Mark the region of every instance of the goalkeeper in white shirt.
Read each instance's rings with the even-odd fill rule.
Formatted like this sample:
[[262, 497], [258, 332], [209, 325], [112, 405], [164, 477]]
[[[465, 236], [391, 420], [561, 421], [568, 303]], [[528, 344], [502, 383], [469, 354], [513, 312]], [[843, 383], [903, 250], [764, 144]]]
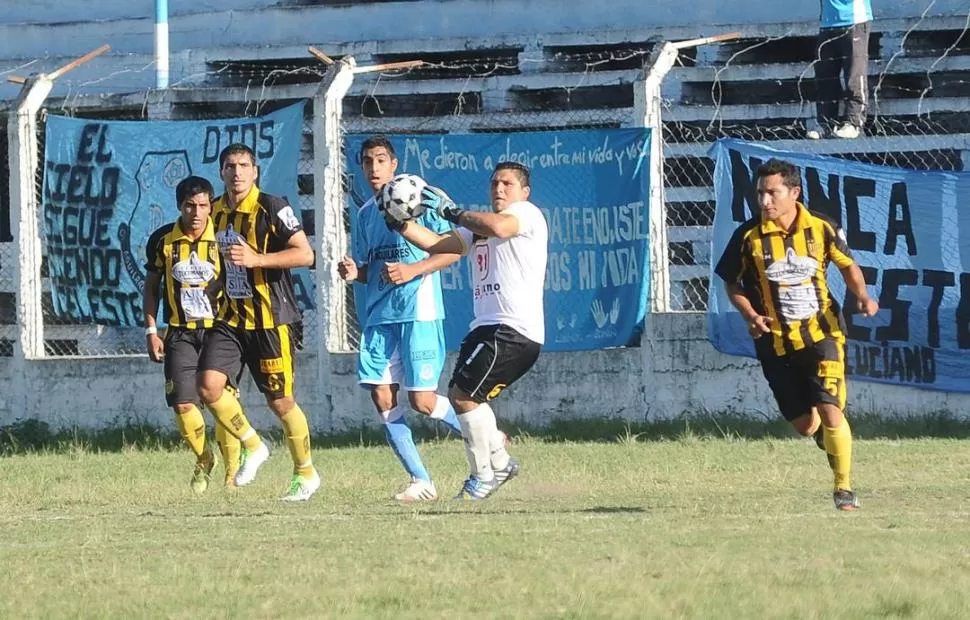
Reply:
[[495, 415], [489, 404], [504, 389], [519, 379], [535, 364], [544, 340], [543, 289], [547, 258], [548, 229], [543, 213], [528, 200], [531, 191], [528, 167], [512, 162], [503, 162], [496, 166], [491, 179], [492, 213], [461, 210], [442, 190], [429, 186], [424, 192], [422, 204], [457, 226], [447, 234], [438, 234], [413, 221], [395, 221], [388, 215], [387, 226], [400, 232], [408, 241], [430, 253], [469, 254], [474, 302], [474, 316], [469, 332], [462, 341], [449, 387], [449, 399], [458, 415], [471, 473], [458, 494], [457, 499], [483, 500], [520, 472], [520, 463], [509, 455], [497, 429]]

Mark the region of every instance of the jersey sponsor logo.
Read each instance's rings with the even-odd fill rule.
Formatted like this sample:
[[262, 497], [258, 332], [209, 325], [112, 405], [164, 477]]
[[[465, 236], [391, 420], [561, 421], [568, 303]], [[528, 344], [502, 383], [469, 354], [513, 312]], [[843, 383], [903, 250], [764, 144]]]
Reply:
[[278, 216], [286, 229], [290, 231], [295, 231], [299, 229], [301, 225], [299, 220], [297, 219], [291, 206], [287, 205], [278, 211]]
[[395, 246], [381, 246], [371, 251], [368, 262], [381, 261], [398, 261], [404, 258], [411, 256], [412, 253], [410, 247], [397, 245]]
[[279, 373], [284, 373], [284, 362], [281, 356], [277, 358], [265, 359], [259, 359], [259, 365], [261, 372], [266, 374]]
[[474, 292], [474, 298], [479, 299], [486, 296], [498, 294], [501, 290], [501, 284], [497, 283], [486, 283], [484, 284], [476, 285]]
[[[253, 298], [253, 291], [248, 279], [247, 270], [243, 267], [235, 265], [225, 259], [225, 289], [227, 297], [235, 299]], [[225, 256], [231, 246], [240, 243], [246, 243], [245, 238], [233, 229], [231, 222], [225, 231], [220, 231], [216, 236], [220, 251]]]
[[812, 316], [820, 311], [817, 293], [812, 278], [819, 268], [819, 261], [812, 257], [805, 257], [797, 255], [792, 247], [787, 250], [785, 259], [774, 263], [765, 270], [765, 274], [768, 279], [778, 285], [779, 313], [788, 321], [804, 320]]
[[199, 259], [197, 252], [193, 251], [190, 255], [187, 260], [176, 263], [172, 268], [172, 277], [181, 283], [193, 286], [198, 286], [206, 284], [215, 277], [215, 268], [211, 263]]
[[174, 392], [175, 388], [174, 381], [170, 380], [167, 380], [165, 384], [165, 393], [167, 394], [171, 394]]

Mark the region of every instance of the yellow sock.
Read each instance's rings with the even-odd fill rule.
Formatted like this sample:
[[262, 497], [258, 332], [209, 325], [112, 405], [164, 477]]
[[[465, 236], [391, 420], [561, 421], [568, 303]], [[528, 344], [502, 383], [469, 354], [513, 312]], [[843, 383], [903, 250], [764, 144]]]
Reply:
[[234, 479], [240, 465], [241, 444], [239, 440], [231, 435], [222, 424], [217, 424], [215, 434], [217, 443], [225, 466], [226, 478], [228, 480]]
[[312, 475], [313, 469], [311, 457], [309, 431], [307, 419], [300, 406], [296, 405], [280, 418], [284, 431], [285, 437], [294, 465], [294, 472], [307, 478]]
[[231, 394], [228, 390], [224, 390], [219, 399], [212, 403], [208, 404], [208, 408], [219, 423], [225, 428], [228, 433], [240, 441], [247, 450], [257, 449], [261, 443], [261, 439], [249, 423], [237, 398]]
[[835, 480], [835, 489], [851, 490], [852, 438], [851, 429], [847, 419], [843, 418], [842, 422], [838, 427], [832, 428], [824, 425], [823, 434], [826, 451], [831, 457], [831, 462]]
[[197, 458], [202, 457], [206, 450], [206, 431], [204, 418], [200, 410], [193, 404], [188, 412], [176, 414], [176, 421], [182, 436], [186, 441]]

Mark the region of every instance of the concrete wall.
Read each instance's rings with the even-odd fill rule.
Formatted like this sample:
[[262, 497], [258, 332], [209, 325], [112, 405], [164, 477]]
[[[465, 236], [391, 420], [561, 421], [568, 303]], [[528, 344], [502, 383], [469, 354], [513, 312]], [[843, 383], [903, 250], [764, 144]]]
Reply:
[[[644, 348], [574, 353], [543, 353], [534, 370], [493, 404], [500, 419], [544, 425], [555, 419], [619, 418], [638, 423], [690, 414], [737, 412], [770, 420], [778, 413], [755, 361], [718, 354], [705, 339], [703, 314], [671, 314], [651, 316]], [[22, 368], [9, 358], [0, 358], [0, 428], [24, 419], [42, 420], [55, 428], [97, 429], [134, 423], [172, 429], [171, 414], [164, 404], [162, 370], [144, 358], [28, 361]], [[316, 432], [345, 431], [377, 422], [368, 395], [356, 385], [354, 354], [331, 355], [332, 373], [328, 381], [315, 382], [316, 360], [311, 354], [297, 357], [297, 397]], [[849, 381], [849, 409], [893, 416], [912, 416], [945, 411], [963, 417], [970, 411], [970, 396]], [[256, 428], [275, 428], [276, 423], [256, 391], [248, 381], [243, 387], [244, 402]]]

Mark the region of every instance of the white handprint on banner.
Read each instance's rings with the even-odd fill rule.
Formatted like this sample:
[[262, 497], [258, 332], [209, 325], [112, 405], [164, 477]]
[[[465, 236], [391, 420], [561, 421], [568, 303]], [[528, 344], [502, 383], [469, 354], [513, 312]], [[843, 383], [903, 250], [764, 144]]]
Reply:
[[611, 325], [615, 325], [618, 321], [620, 309], [620, 303], [619, 298], [615, 298], [609, 316], [609, 321]]
[[601, 329], [606, 325], [608, 318], [605, 312], [602, 304], [599, 299], [595, 299], [592, 304], [591, 309], [595, 324]]

